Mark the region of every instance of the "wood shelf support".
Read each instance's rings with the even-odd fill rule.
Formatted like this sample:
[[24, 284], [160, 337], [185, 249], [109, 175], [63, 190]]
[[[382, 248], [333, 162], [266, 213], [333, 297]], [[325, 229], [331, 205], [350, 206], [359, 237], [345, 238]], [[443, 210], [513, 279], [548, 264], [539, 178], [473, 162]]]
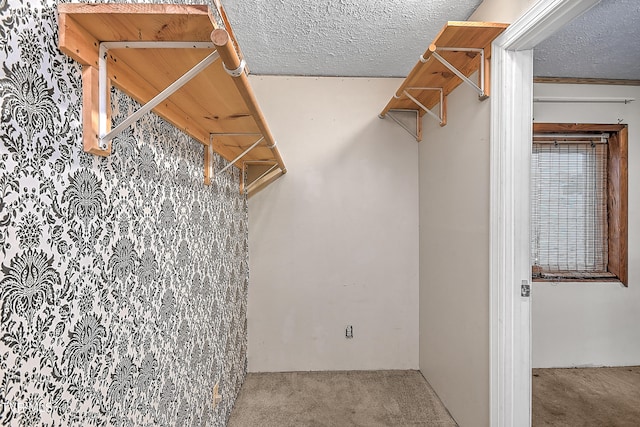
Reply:
[[[425, 113], [437, 121], [442, 126], [446, 126], [446, 105], [445, 96], [442, 88], [418, 87], [409, 87], [405, 89], [403, 94], [408, 98], [415, 104]], [[427, 91], [435, 91], [439, 92], [439, 100], [440, 110], [438, 114], [435, 113], [424, 105], [421, 102], [408, 92], [408, 90]]]
[[[446, 97], [443, 92], [443, 88], [417, 87], [405, 87], [401, 96], [394, 95], [394, 98], [398, 99], [404, 97], [408, 98], [410, 100], [419, 108], [418, 110], [408, 109], [391, 109], [387, 111], [386, 116], [390, 117], [395, 122], [409, 133], [419, 142], [422, 140], [422, 116], [419, 111], [421, 111], [438, 122], [442, 126], [446, 126]], [[415, 97], [408, 92], [409, 90], [416, 91], [435, 91], [439, 92], [439, 103], [440, 107], [438, 113], [436, 113], [431, 109], [428, 108]], [[416, 126], [415, 133], [406, 125], [400, 121], [397, 117], [392, 114], [395, 112], [415, 112], [416, 114]], [[381, 114], [379, 118], [384, 118]]]
[[239, 188], [239, 192], [241, 195], [245, 193], [245, 182], [246, 168], [244, 164], [243, 163], [243, 167], [240, 170], [240, 177]]
[[[463, 81], [479, 93], [478, 94], [481, 100], [488, 98], [488, 96], [485, 90], [485, 55], [484, 48], [470, 48], [448, 47], [436, 48], [436, 51], [431, 55]], [[480, 53], [479, 71], [479, 85], [469, 78], [461, 71], [440, 55], [438, 52], [459, 52]]]
[[277, 163], [275, 163], [257, 178], [250, 183], [245, 186], [246, 190], [249, 196], [250, 197], [258, 191], [277, 179], [284, 174]]
[[206, 57], [133, 113], [111, 130], [107, 132], [107, 114], [110, 109], [106, 100], [111, 87], [107, 77], [107, 53], [109, 49], [174, 49], [178, 48], [183, 49], [188, 48], [201, 49], [212, 48], [211, 43], [201, 42], [160, 42], [146, 41], [144, 42], [104, 42], [100, 44], [98, 60], [99, 80], [99, 149], [106, 150], [108, 143], [125, 129], [160, 104], [219, 58], [217, 51], [213, 51]]
[[221, 173], [225, 172], [228, 168], [232, 167], [235, 163], [241, 159], [259, 144], [264, 141], [264, 136], [261, 136], [261, 137], [234, 159], [229, 162], [220, 172]]
[[[82, 86], [83, 108], [82, 112], [83, 126], [83, 151], [100, 156], [107, 156], [111, 154], [111, 144], [110, 142], [103, 147], [100, 146], [101, 114], [100, 103], [99, 72], [98, 68], [91, 65], [83, 65], [82, 70]], [[104, 122], [103, 126], [108, 130], [110, 127], [110, 109], [105, 114]], [[109, 104], [110, 93], [108, 91], [104, 96], [104, 102]]]
[[[378, 117], [382, 118], [389, 117], [391, 119], [402, 128], [415, 138], [417, 142], [421, 142], [422, 138], [422, 118], [419, 113], [419, 110], [409, 109], [392, 109], [386, 112], [385, 117], [381, 115]], [[411, 113], [415, 114], [415, 132], [407, 125], [401, 121], [398, 117], [396, 117], [395, 113]]]
[[204, 185], [211, 185], [214, 175], [214, 158], [215, 160], [213, 145], [213, 135], [210, 135], [209, 144], [204, 147]]

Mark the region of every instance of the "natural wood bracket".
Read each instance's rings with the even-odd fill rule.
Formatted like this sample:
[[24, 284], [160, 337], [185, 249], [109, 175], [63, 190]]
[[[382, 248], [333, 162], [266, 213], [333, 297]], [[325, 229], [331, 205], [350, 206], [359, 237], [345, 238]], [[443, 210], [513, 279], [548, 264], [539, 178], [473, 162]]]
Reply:
[[[83, 149], [95, 155], [108, 156], [111, 152], [111, 137], [117, 138], [117, 127], [110, 131], [109, 88], [113, 85], [143, 105], [139, 114], [148, 108], [204, 145], [204, 182], [209, 185], [213, 176], [213, 153], [215, 152], [240, 169], [243, 179], [248, 162], [266, 162], [275, 166], [276, 178], [286, 173], [286, 168], [270, 130], [249, 84], [243, 60], [239, 56], [236, 43], [227, 30], [218, 28], [209, 7], [202, 5], [118, 4], [59, 4], [59, 46], [61, 51], [83, 65]], [[242, 183], [251, 193], [256, 186]], [[249, 149], [259, 137], [260, 143]], [[175, 85], [175, 91], [168, 90]]]
[[[468, 22], [450, 21], [444, 27], [414, 67], [380, 114], [380, 118], [387, 116], [392, 117], [393, 111], [416, 110], [421, 117], [427, 114], [438, 121], [444, 127], [447, 122], [447, 96], [464, 81], [478, 92], [480, 99], [487, 99], [490, 91], [490, 62], [492, 41], [505, 30], [508, 24], [481, 22]], [[421, 124], [419, 119], [414, 133], [402, 126], [420, 142], [422, 138]], [[475, 72], [479, 73], [477, 84], [469, 78]], [[438, 113], [432, 111], [437, 104], [441, 104]]]

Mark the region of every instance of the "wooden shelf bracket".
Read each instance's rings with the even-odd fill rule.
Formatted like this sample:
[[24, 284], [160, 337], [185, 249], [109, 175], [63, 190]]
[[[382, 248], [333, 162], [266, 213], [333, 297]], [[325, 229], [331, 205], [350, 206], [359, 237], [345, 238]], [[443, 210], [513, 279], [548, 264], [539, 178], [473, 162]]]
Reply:
[[[446, 107], [443, 90], [442, 88], [418, 87], [408, 87], [403, 91], [403, 95], [410, 99], [412, 101], [426, 113], [431, 117], [437, 121], [443, 127], [446, 123]], [[435, 113], [424, 105], [417, 99], [408, 92], [408, 90], [429, 91], [435, 91], [439, 92], [439, 100], [440, 110], [438, 114]]]
[[[408, 109], [391, 109], [386, 113], [386, 117], [390, 118], [397, 124], [406, 131], [412, 136], [419, 142], [422, 140], [422, 120], [418, 110]], [[397, 113], [414, 113], [416, 122], [415, 123], [415, 132], [407, 125], [394, 115]], [[384, 118], [381, 114], [379, 118]]]
[[264, 136], [262, 136], [248, 148], [239, 155], [234, 159], [227, 164], [219, 173], [223, 173], [229, 168], [242, 158], [259, 144], [264, 140]]
[[[485, 92], [485, 55], [484, 48], [469, 48], [447, 47], [437, 47], [431, 56], [435, 58], [451, 71], [463, 81], [477, 91], [481, 99], [485, 99], [489, 96]], [[455, 66], [450, 63], [437, 52], [444, 52], [446, 51], [451, 52], [472, 52], [480, 54], [479, 75], [479, 85], [474, 82], [466, 76], [459, 70]], [[423, 58], [421, 55], [421, 62]]]
[[99, 149], [105, 151], [109, 149], [108, 143], [117, 136], [125, 129], [169, 97], [219, 58], [218, 52], [214, 51], [180, 77], [116, 126], [112, 131], [107, 131], [108, 125], [108, 113], [110, 109], [108, 102], [108, 95], [110, 91], [110, 85], [107, 72], [107, 66], [108, 50], [113, 49], [183, 49], [187, 48], [202, 49], [212, 49], [214, 44], [206, 42], [161, 42], [145, 41], [143, 42], [101, 42], [99, 46], [98, 66], [99, 82]]
[[[403, 97], [407, 98], [420, 108], [421, 110], [405, 109], [391, 109], [385, 114], [389, 117], [396, 123], [411, 135], [419, 142], [422, 140], [422, 122], [420, 112], [420, 110], [427, 114], [438, 122], [442, 126], [446, 126], [446, 101], [442, 88], [420, 87], [406, 87], [401, 96], [394, 95], [394, 98], [399, 99]], [[409, 90], [418, 91], [434, 91], [438, 92], [440, 101], [439, 102], [440, 108], [437, 114], [432, 110], [428, 108], [424, 105], [415, 97], [408, 92]], [[416, 116], [415, 128], [415, 132], [404, 123], [394, 116], [393, 112], [415, 112]]]
[[247, 161], [243, 163], [243, 172], [248, 170], [248, 166], [257, 166], [262, 165], [266, 167], [260, 174], [249, 182], [245, 184], [245, 180], [243, 178], [241, 185], [241, 191], [246, 190], [249, 195], [249, 197], [260, 189], [272, 182], [281, 176], [282, 172], [277, 163], [270, 161]]
[[[207, 146], [205, 154], [205, 184], [209, 186], [214, 175], [213, 154], [213, 140], [217, 137], [236, 137], [259, 136], [257, 140], [219, 171], [220, 175], [233, 166], [234, 166], [252, 150], [257, 147], [260, 143], [264, 141], [264, 137], [261, 133], [253, 132], [238, 132], [234, 133], [210, 133], [210, 144]], [[251, 160], [247, 161], [243, 161], [240, 170], [240, 182], [239, 187], [241, 195], [256, 181], [263, 177], [262, 176], [246, 184], [246, 176], [247, 166], [251, 164], [267, 164], [272, 167], [266, 172], [270, 172], [275, 168], [279, 167], [278, 163], [274, 161], [262, 161]], [[227, 71], [231, 74], [232, 71]]]
[[213, 139], [213, 135], [210, 134], [209, 139], [209, 144], [205, 146], [204, 151], [204, 185], [211, 185], [212, 180], [214, 175], [214, 158]]

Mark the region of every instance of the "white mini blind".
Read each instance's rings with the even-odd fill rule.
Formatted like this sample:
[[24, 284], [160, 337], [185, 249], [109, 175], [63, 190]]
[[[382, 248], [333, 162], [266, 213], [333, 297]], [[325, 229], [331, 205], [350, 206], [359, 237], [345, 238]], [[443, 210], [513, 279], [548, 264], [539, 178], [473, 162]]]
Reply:
[[531, 219], [531, 253], [533, 270], [545, 273], [562, 272], [606, 272], [608, 255], [607, 226], [607, 143], [588, 141], [555, 142], [547, 141], [538, 141], [534, 139], [533, 144], [531, 178], [532, 182]]

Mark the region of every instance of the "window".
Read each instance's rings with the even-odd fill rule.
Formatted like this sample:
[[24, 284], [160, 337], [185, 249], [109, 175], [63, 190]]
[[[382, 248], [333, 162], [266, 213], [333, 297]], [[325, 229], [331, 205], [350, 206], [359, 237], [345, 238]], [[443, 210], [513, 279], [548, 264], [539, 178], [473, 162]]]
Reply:
[[532, 150], [531, 179], [531, 259], [533, 279], [537, 281], [618, 281], [627, 284], [627, 125], [555, 124], [535, 123]]

